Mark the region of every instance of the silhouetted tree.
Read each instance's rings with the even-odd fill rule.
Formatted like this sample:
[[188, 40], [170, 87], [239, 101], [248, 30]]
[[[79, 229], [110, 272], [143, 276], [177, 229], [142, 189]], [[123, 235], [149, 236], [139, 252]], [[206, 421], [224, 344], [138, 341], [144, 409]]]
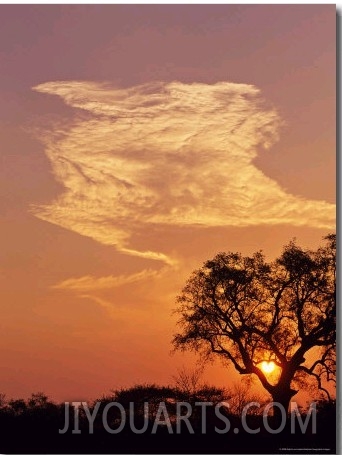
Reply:
[[144, 403], [148, 403], [148, 412], [151, 419], [155, 418], [160, 402], [164, 402], [170, 412], [173, 412], [174, 403], [177, 398], [177, 393], [175, 389], [167, 386], [159, 386], [155, 384], [139, 384], [130, 388], [113, 391], [113, 400], [120, 403], [125, 408], [126, 412], [130, 412], [129, 409], [130, 403], [134, 404], [134, 415], [140, 415], [144, 413]]
[[173, 375], [172, 378], [173, 379], [177, 389], [186, 394], [190, 396], [195, 394], [196, 392], [202, 385], [203, 367], [201, 367], [190, 369], [186, 369], [183, 365], [183, 367], [177, 370], [177, 374]]
[[24, 413], [27, 409], [27, 404], [25, 400], [21, 398], [17, 399], [13, 399], [8, 402], [10, 409], [15, 415], [19, 415]]
[[265, 402], [265, 398], [251, 390], [250, 384], [239, 382], [240, 383], [235, 383], [232, 387], [228, 389], [229, 399], [228, 403], [229, 405], [229, 412], [237, 415], [241, 416], [242, 412], [244, 408], [247, 404], [252, 402], [256, 402], [260, 404], [260, 408], [256, 407], [251, 407], [248, 411], [249, 414], [253, 414], [258, 415], [262, 413]]
[[[293, 240], [285, 247], [280, 257], [271, 263], [267, 263], [262, 253], [258, 252], [250, 257], [244, 257], [238, 253], [220, 253], [212, 260], [205, 262], [204, 266], [193, 273], [177, 300], [178, 304], [176, 311], [180, 316], [181, 333], [175, 335], [173, 342], [176, 349], [191, 349], [207, 355], [217, 355], [234, 366], [241, 375], [256, 375], [264, 388], [271, 394], [273, 401], [281, 403], [287, 411], [290, 399], [298, 392], [293, 387], [297, 379], [302, 379], [303, 374], [314, 376], [320, 389], [324, 389], [323, 382], [335, 379], [335, 328], [336, 270], [335, 265], [336, 241], [335, 234], [325, 236], [325, 245], [314, 251], [301, 249]], [[279, 376], [273, 381], [260, 367], [261, 361], [272, 361], [278, 366]], [[309, 352], [314, 360], [310, 365], [304, 356]]]
[[36, 393], [32, 393], [31, 396], [28, 401], [28, 406], [31, 408], [35, 408], [40, 407], [38, 408], [43, 408], [47, 406], [49, 402], [48, 400], [48, 396], [46, 395], [42, 392], [38, 392]]
[[230, 397], [226, 389], [211, 385], [203, 381], [203, 367], [199, 367], [191, 369], [187, 369], [183, 366], [182, 368], [177, 370], [177, 374], [172, 376], [176, 386], [175, 393], [177, 398], [187, 402], [194, 406], [196, 402], [210, 402], [214, 405], [228, 400]]

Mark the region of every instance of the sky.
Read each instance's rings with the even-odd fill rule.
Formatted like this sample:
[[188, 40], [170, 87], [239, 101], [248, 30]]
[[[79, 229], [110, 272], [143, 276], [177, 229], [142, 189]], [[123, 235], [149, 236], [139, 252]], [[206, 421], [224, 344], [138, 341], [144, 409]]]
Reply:
[[[336, 13], [334, 5], [0, 5], [0, 49], [1, 219], [0, 278], [1, 299], [0, 338], [0, 392], [12, 397], [25, 397], [40, 390], [57, 400], [96, 398], [114, 388], [143, 383], [169, 384], [181, 366], [193, 367], [197, 358], [192, 354], [170, 354], [172, 336], [176, 331], [175, 300], [192, 271], [221, 251], [238, 251], [246, 255], [262, 249], [270, 261], [280, 254], [284, 245], [295, 237], [302, 247], [317, 248], [324, 235], [335, 230], [336, 117], [336, 46], [335, 31]], [[206, 367], [205, 380], [228, 387], [239, 376], [216, 362]]]

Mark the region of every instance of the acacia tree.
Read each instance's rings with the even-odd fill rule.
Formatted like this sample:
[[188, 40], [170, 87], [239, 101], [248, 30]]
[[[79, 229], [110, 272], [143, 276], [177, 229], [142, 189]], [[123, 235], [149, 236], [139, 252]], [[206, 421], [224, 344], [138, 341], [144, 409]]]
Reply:
[[[280, 403], [287, 412], [291, 398], [298, 392], [294, 387], [307, 376], [316, 378], [318, 388], [329, 394], [324, 382], [335, 380], [336, 268], [336, 238], [333, 233], [325, 238], [325, 245], [314, 251], [301, 249], [294, 241], [285, 246], [280, 257], [273, 262], [267, 263], [262, 253], [258, 252], [249, 258], [237, 253], [220, 253], [212, 260], [205, 262], [202, 268], [193, 272], [177, 300], [178, 306], [175, 312], [181, 315], [178, 323], [182, 329], [172, 340], [176, 349], [191, 349], [206, 355], [216, 355], [232, 364], [241, 375], [255, 375], [275, 402]], [[261, 361], [272, 361], [277, 367], [278, 377], [271, 379], [261, 368]]]

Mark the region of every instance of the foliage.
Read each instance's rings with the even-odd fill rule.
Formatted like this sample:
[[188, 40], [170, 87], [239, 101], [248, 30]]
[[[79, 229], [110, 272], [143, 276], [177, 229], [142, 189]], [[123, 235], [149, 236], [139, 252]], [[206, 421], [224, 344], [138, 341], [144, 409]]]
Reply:
[[[287, 406], [291, 397], [298, 392], [291, 387], [303, 374], [315, 377], [319, 388], [329, 393], [322, 383], [335, 380], [336, 254], [336, 238], [333, 233], [324, 238], [327, 243], [315, 251], [301, 249], [294, 241], [286, 245], [280, 257], [269, 264], [261, 252], [245, 257], [238, 253], [220, 253], [213, 259], [206, 262], [203, 267], [192, 274], [177, 301], [178, 305], [176, 311], [180, 316], [179, 324], [182, 330], [174, 337], [173, 343], [176, 349], [191, 349], [200, 352], [206, 356], [217, 355], [232, 365], [242, 375], [256, 375], [265, 389], [272, 395], [273, 399]], [[280, 373], [276, 383], [272, 383], [260, 367], [260, 363], [265, 360], [274, 362], [278, 366]], [[315, 354], [315, 361], [310, 365], [304, 356], [310, 351], [310, 357]]]

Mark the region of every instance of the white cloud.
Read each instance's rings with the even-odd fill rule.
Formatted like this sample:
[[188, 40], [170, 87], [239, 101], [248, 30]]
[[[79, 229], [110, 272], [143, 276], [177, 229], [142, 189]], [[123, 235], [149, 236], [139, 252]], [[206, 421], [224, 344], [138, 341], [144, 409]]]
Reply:
[[[288, 193], [275, 181], [265, 175], [253, 162], [260, 147], [269, 147], [277, 140], [281, 121], [276, 111], [266, 107], [260, 97], [258, 89], [250, 85], [223, 82], [215, 84], [152, 83], [124, 89], [119, 89], [95, 83], [81, 82], [49, 82], [35, 87], [36, 91], [60, 96], [70, 106], [86, 111], [88, 115], [76, 110], [74, 121], [44, 134], [45, 152], [50, 160], [55, 177], [66, 189], [51, 205], [34, 207], [34, 212], [37, 217], [90, 237], [103, 244], [114, 245], [123, 252], [172, 264], [173, 260], [161, 252], [139, 251], [131, 245], [130, 240], [136, 230], [156, 225], [246, 226], [287, 224], [332, 229], [335, 225], [335, 205], [322, 201], [308, 200]], [[115, 277], [106, 277], [109, 283]]]

